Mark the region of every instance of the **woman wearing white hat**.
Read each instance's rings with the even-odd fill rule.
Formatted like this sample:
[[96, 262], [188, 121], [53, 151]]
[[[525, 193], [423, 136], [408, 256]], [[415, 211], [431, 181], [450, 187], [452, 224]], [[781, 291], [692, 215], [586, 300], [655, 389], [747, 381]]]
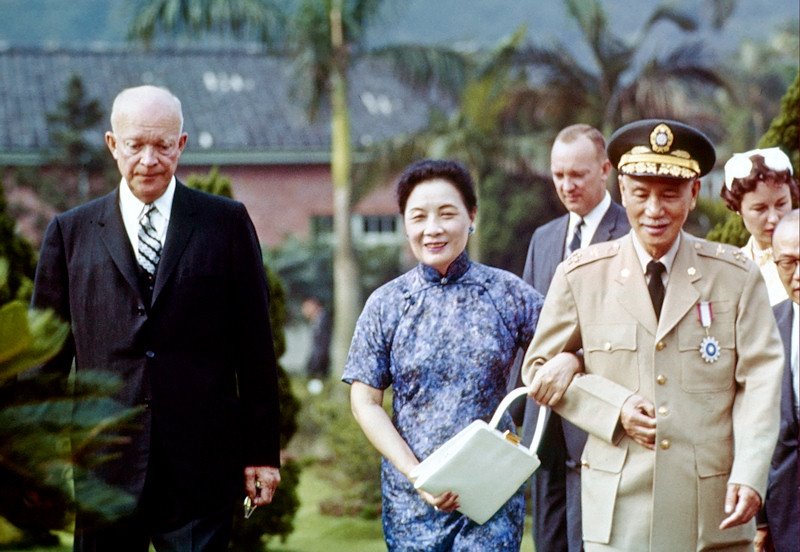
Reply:
[[747, 257], [755, 261], [759, 266], [768, 290], [770, 303], [774, 305], [787, 299], [786, 292], [781, 282], [772, 256], [771, 243], [772, 234], [780, 219], [791, 210], [798, 197], [798, 183], [793, 177], [792, 165], [787, 155], [778, 148], [757, 149], [742, 153], [736, 153], [725, 165], [725, 184], [720, 194], [728, 208], [738, 213], [742, 218], [744, 225], [752, 236], [742, 250]]

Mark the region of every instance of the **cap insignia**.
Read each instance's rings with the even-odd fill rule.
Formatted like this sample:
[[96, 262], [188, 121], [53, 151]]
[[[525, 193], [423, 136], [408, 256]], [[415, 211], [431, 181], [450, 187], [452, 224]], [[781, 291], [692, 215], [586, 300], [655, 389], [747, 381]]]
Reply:
[[661, 123], [654, 128], [650, 135], [650, 143], [653, 152], [660, 153], [664, 153], [669, 151], [674, 139], [673, 133], [669, 126], [663, 123]]

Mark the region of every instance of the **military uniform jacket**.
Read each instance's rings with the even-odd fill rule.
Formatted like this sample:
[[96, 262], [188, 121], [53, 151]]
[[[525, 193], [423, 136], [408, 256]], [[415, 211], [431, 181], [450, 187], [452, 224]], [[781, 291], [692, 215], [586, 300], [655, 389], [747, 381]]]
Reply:
[[[555, 410], [590, 434], [582, 458], [583, 533], [587, 551], [600, 549], [671, 551], [702, 550], [719, 546], [748, 550], [754, 531], [754, 522], [720, 532], [727, 483], [747, 484], [764, 497], [770, 460], [777, 436], [779, 419], [778, 402], [783, 364], [782, 348], [759, 269], [735, 248], [698, 239], [684, 233], [670, 273], [660, 320], [657, 322], [632, 240], [634, 234], [577, 251], [558, 267], [546, 300], [537, 330], [523, 364], [523, 379], [529, 382], [538, 365], [562, 351], [584, 350], [585, 374], [575, 378]], [[619, 421], [622, 404], [634, 392], [654, 402], [658, 428], [655, 451], [642, 447], [626, 436]], [[707, 333], [719, 340], [720, 358], [711, 364], [700, 357], [700, 343], [707, 334], [699, 322], [697, 306], [700, 301], [711, 301], [714, 318]]]

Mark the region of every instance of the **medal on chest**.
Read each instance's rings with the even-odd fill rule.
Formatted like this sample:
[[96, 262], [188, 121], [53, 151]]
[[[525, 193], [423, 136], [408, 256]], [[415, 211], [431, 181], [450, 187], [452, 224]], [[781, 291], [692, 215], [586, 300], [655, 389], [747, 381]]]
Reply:
[[699, 322], [705, 331], [706, 337], [702, 339], [699, 349], [700, 354], [703, 360], [708, 363], [715, 363], [720, 357], [720, 348], [718, 340], [709, 334], [709, 329], [713, 320], [713, 313], [711, 301], [700, 301], [697, 306]]

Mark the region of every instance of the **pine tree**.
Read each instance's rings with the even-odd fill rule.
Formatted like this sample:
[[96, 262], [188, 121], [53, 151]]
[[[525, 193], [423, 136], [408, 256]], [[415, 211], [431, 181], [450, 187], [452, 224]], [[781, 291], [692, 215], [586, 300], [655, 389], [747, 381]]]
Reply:
[[60, 207], [68, 207], [87, 201], [91, 194], [89, 179], [90, 175], [101, 172], [110, 165], [109, 157], [103, 144], [93, 145], [88, 138], [90, 132], [96, 131], [104, 116], [100, 102], [96, 99], [88, 99], [82, 80], [78, 74], [72, 74], [67, 84], [65, 95], [54, 112], [47, 113], [48, 131], [52, 148], [50, 152], [50, 161], [73, 177], [77, 174], [77, 197]]

